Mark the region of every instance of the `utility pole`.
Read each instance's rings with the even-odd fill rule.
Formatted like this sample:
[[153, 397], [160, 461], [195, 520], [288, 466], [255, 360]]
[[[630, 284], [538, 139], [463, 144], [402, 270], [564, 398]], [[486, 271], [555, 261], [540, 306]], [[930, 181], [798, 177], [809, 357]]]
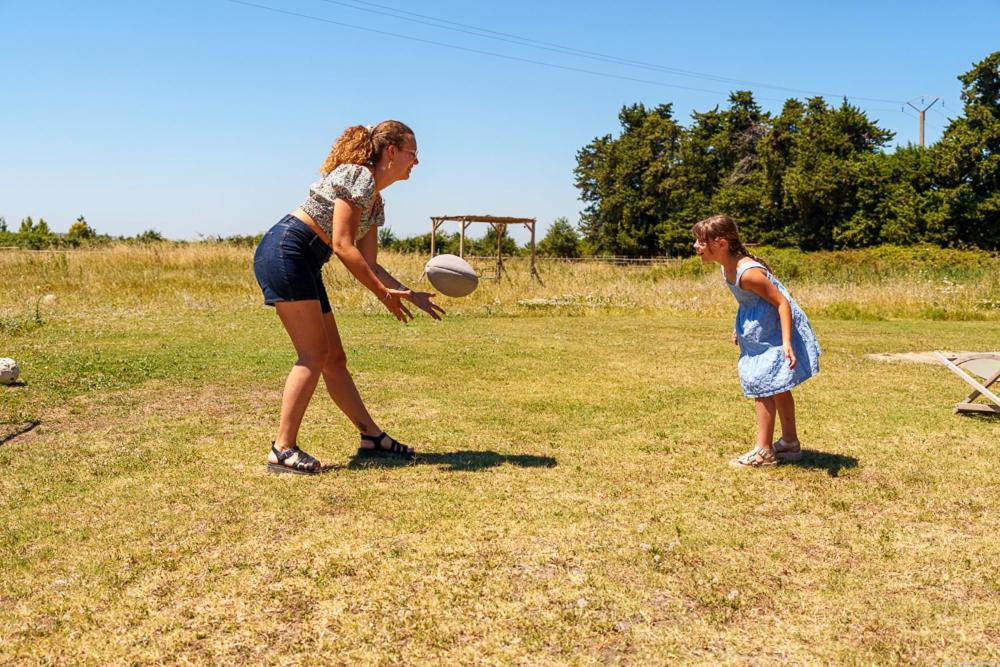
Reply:
[[[927, 106], [921, 109], [915, 106], [909, 100], [906, 104], [915, 110], [919, 113], [919, 145], [922, 149], [925, 144], [925, 113], [940, 99], [936, 96]], [[924, 102], [924, 98], [920, 97], [922, 105]]]

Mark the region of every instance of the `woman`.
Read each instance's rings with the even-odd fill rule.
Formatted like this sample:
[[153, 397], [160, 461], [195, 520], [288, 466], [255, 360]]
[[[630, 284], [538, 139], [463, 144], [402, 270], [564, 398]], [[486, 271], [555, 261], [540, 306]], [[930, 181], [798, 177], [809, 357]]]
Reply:
[[405, 299], [437, 320], [444, 311], [430, 300], [435, 294], [411, 291], [377, 263], [377, 227], [384, 223], [384, 207], [380, 192], [395, 182], [407, 179], [417, 162], [417, 144], [412, 130], [399, 121], [387, 120], [373, 127], [352, 126], [339, 137], [322, 167], [322, 178], [312, 185], [306, 202], [267, 232], [255, 252], [254, 271], [267, 305], [273, 305], [299, 356], [285, 383], [278, 434], [268, 456], [268, 471], [317, 475], [325, 466], [297, 446], [296, 439], [302, 418], [321, 375], [334, 402], [360, 431], [359, 456], [390, 456], [413, 460], [414, 450], [382, 432], [366, 408], [346, 364], [346, 356], [321, 276], [322, 267], [334, 253], [355, 278], [370, 290], [399, 321], [406, 322], [414, 317], [401, 301]]

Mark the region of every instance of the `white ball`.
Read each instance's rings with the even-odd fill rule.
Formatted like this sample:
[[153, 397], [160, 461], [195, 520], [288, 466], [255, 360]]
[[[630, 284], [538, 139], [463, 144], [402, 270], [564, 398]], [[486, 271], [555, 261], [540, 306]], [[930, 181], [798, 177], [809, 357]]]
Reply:
[[19, 368], [16, 362], [10, 358], [0, 358], [0, 384], [7, 385], [14, 383], [19, 378]]
[[477, 288], [479, 281], [474, 269], [464, 259], [452, 254], [441, 254], [430, 259], [425, 266], [425, 272], [432, 286], [440, 293], [450, 297], [460, 297], [468, 295]]

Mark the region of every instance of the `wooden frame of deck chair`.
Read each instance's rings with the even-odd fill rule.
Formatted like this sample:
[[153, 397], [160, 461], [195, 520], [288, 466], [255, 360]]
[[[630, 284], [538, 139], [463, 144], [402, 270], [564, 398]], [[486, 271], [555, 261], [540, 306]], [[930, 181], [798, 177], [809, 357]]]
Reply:
[[[953, 372], [961, 378], [974, 389], [965, 399], [954, 406], [954, 412], [982, 412], [996, 414], [1000, 414], [1000, 398], [988, 388], [1000, 379], [1000, 352], [984, 353], [974, 353], [946, 356], [939, 352], [934, 352], [938, 359]], [[974, 403], [973, 401], [980, 396], [991, 401], [992, 405], [988, 403]], [[983, 378], [983, 383], [978, 382], [973, 375]]]

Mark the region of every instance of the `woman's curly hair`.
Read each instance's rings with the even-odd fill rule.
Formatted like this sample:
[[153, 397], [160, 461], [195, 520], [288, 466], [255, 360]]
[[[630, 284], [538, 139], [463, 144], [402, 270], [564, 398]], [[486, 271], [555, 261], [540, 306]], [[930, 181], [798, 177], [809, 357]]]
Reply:
[[384, 149], [390, 145], [400, 146], [408, 136], [414, 136], [413, 131], [404, 123], [394, 120], [386, 120], [370, 129], [362, 125], [348, 127], [335, 142], [321, 169], [321, 173], [325, 176], [342, 164], [373, 165], [381, 156]]

